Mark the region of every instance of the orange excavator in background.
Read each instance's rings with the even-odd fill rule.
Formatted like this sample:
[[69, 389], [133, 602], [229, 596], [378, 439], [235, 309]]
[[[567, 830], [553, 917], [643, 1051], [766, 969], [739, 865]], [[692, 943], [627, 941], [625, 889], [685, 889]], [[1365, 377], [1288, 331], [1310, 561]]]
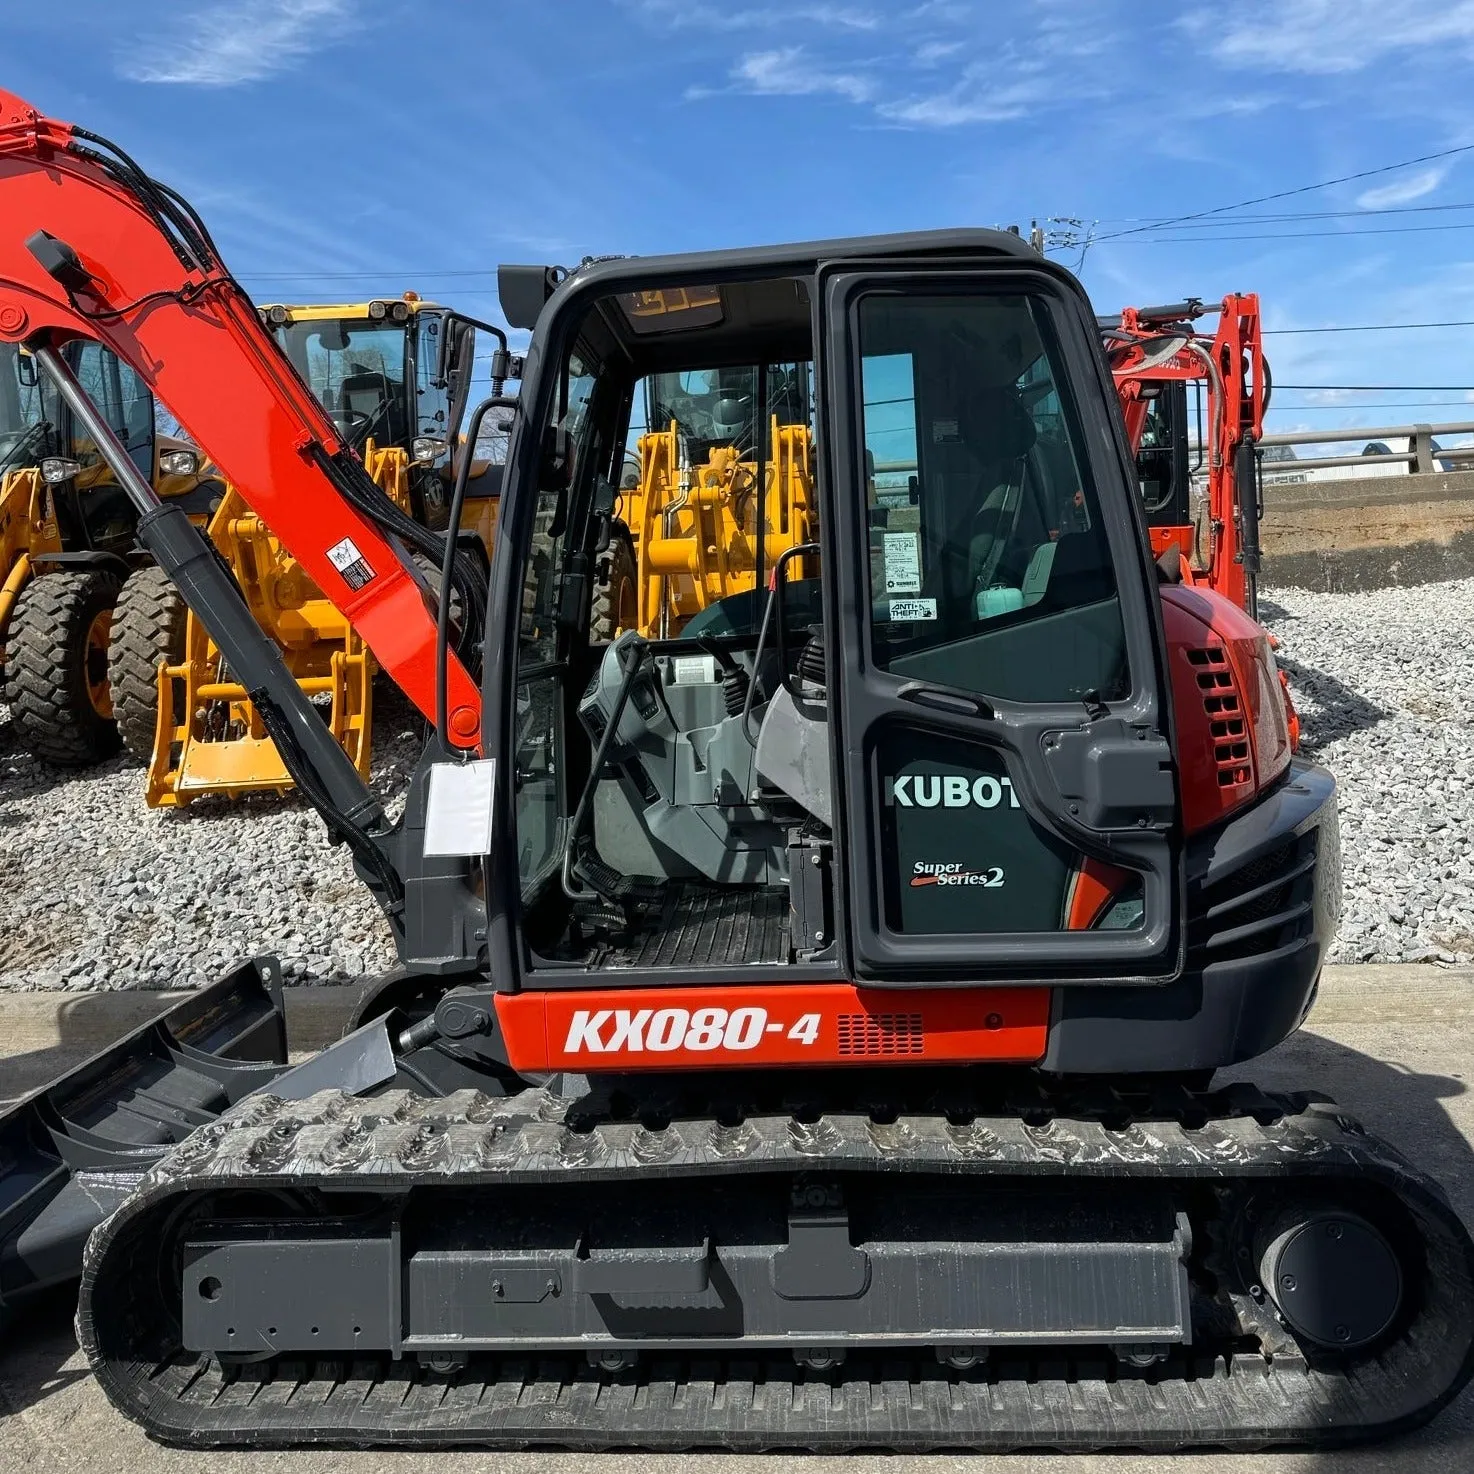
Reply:
[[[1290, 751], [1265, 634], [1238, 606], [1149, 557], [1130, 450], [1090, 304], [1077, 280], [1006, 232], [965, 229], [499, 270], [504, 319], [531, 334], [515, 401], [493, 395], [470, 418], [512, 411], [489, 582], [456, 585], [456, 544], [440, 538], [437, 600], [413, 565], [418, 546], [270, 339], [191, 208], [114, 146], [0, 93], [0, 338], [22, 342], [96, 440], [139, 512], [139, 535], [210, 631], [296, 779], [381, 905], [403, 959], [336, 1046], [289, 1068], [270, 960], [250, 965], [0, 1118], [0, 1304], [82, 1264], [78, 1336], [105, 1395], [156, 1436], [179, 1444], [807, 1448], [1318, 1446], [1363, 1440], [1431, 1418], [1474, 1373], [1474, 1242], [1437, 1186], [1332, 1106], [1211, 1077], [1284, 1041], [1306, 1017], [1338, 914], [1335, 779]], [[812, 364], [794, 423], [815, 425], [814, 536], [668, 633], [594, 631], [594, 594], [641, 379], [745, 365], [766, 410], [777, 367]], [[195, 528], [155, 496], [59, 351], [73, 337], [99, 338], [135, 365], [436, 726], [395, 821], [370, 791]], [[883, 504], [866, 472], [900, 429], [917, 467]], [[754, 414], [753, 467], [769, 463], [772, 415]], [[458, 527], [471, 456], [458, 469], [447, 526]]]
[[[1124, 309], [1119, 317], [1098, 320], [1131, 443], [1135, 449], [1154, 554], [1180, 552], [1185, 581], [1211, 588], [1257, 618], [1257, 580], [1261, 564], [1259, 495], [1256, 454], [1271, 391], [1270, 371], [1262, 350], [1260, 307], [1257, 293], [1236, 293], [1211, 306], [1196, 298], [1161, 307]], [[1195, 417], [1189, 411], [1188, 385], [1206, 386], [1206, 415], [1200, 395]], [[1218, 327], [1211, 336], [1198, 330], [1197, 320], [1216, 311]], [[1195, 451], [1204, 477], [1202, 493], [1195, 494]]]
[[[1124, 309], [1118, 318], [1098, 319], [1129, 439], [1134, 451], [1152, 549], [1159, 559], [1175, 557], [1182, 581], [1226, 597], [1257, 621], [1261, 511], [1257, 450], [1273, 382], [1262, 348], [1260, 304], [1256, 293], [1235, 293], [1213, 307], [1196, 298], [1161, 307]], [[1278, 671], [1292, 747], [1299, 749], [1300, 725], [1285, 670]], [[1198, 319], [1217, 312], [1217, 330], [1211, 337], [1195, 328]], [[1278, 650], [1278, 639], [1268, 633], [1270, 646]]]

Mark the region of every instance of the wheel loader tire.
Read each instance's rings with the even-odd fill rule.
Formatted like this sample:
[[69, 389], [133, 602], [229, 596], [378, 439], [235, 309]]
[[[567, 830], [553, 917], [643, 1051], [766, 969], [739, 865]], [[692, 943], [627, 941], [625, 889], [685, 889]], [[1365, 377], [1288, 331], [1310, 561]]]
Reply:
[[624, 523], [616, 522], [613, 526], [609, 546], [597, 560], [590, 624], [590, 642], [611, 643], [619, 633], [636, 627], [638, 620], [638, 577], [636, 556], [631, 535]]
[[[145, 763], [151, 759], [156, 731], [158, 699], [157, 673], [161, 661], [177, 665], [184, 657], [187, 608], [179, 591], [161, 567], [149, 566], [136, 570], [123, 585], [114, 617], [109, 659], [113, 708], [123, 746], [131, 757]], [[182, 709], [171, 713], [176, 723], [182, 719]], [[176, 706], [183, 702], [182, 688], [176, 695]]]
[[27, 586], [17, 601], [8, 631], [4, 692], [19, 743], [43, 760], [63, 767], [84, 767], [113, 755], [121, 744], [110, 698], [108, 665], [111, 625], [122, 581], [111, 571], [87, 569], [43, 573]]

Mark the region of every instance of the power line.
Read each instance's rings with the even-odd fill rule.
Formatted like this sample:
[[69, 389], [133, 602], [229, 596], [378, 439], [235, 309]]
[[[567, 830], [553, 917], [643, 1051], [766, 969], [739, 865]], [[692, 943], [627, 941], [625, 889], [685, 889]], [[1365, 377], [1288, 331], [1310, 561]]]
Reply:
[[[1451, 202], [1443, 204], [1413, 205], [1318, 211], [1278, 212], [1239, 215], [1230, 220], [1203, 220], [1200, 228], [1241, 223], [1274, 223], [1287, 221], [1344, 218], [1447, 212], [1474, 208], [1474, 202]], [[1095, 224], [1140, 224], [1153, 227], [1165, 226], [1174, 223], [1173, 217], [1123, 217], [1116, 219], [1100, 219]]]
[[1294, 384], [1284, 383], [1275, 385], [1275, 389], [1288, 390], [1326, 392], [1436, 392], [1459, 393], [1474, 392], [1474, 386], [1441, 385], [1417, 385], [1383, 384], [1361, 385]]
[[1397, 323], [1346, 325], [1331, 325], [1272, 329], [1268, 328], [1262, 329], [1263, 335], [1291, 335], [1432, 329], [1474, 327], [1474, 319], [1411, 323]]
[[[1322, 189], [1399, 170], [1405, 168], [1474, 151], [1474, 144], [1467, 144], [1407, 159], [1393, 164], [1341, 176], [1332, 179], [1256, 197], [1235, 203], [1211, 208], [1168, 219], [1162, 222], [1163, 226], [1180, 224]], [[1098, 239], [1108, 240], [1137, 234], [1161, 227], [1150, 225], [1142, 225], [1126, 231], [1116, 232]]]
[[1356, 413], [1369, 409], [1405, 409], [1433, 407], [1474, 409], [1474, 402], [1467, 399], [1449, 399], [1433, 401], [1359, 401], [1355, 403], [1319, 402], [1283, 405], [1277, 400], [1271, 400], [1271, 412], [1285, 411], [1308, 412], [1332, 411]]
[[[1438, 225], [1378, 227], [1361, 230], [1356, 229], [1238, 234], [1218, 234], [1132, 237], [1121, 242], [1131, 244], [1157, 244], [1164, 243], [1187, 244], [1213, 244], [1226, 241], [1256, 241], [1267, 240], [1283, 242], [1299, 240], [1347, 239], [1361, 236], [1458, 231], [1474, 229], [1474, 222]], [[1093, 244], [1100, 244], [1121, 239], [1116, 236], [1101, 236]]]

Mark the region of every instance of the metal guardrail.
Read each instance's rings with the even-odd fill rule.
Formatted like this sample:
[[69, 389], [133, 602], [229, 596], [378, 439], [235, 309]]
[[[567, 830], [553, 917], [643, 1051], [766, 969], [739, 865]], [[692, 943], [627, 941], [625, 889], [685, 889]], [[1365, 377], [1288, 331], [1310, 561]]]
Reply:
[[1412, 447], [1409, 451], [1335, 456], [1261, 462], [1266, 474], [1351, 466], [1365, 467], [1376, 462], [1395, 462], [1408, 465], [1412, 474], [1434, 474], [1440, 471], [1439, 462], [1474, 463], [1474, 446], [1435, 447], [1432, 440], [1439, 435], [1474, 434], [1474, 423], [1414, 424], [1386, 427], [1357, 427], [1343, 433], [1320, 430], [1267, 434], [1261, 437], [1258, 446], [1314, 444], [1335, 444], [1405, 438]]
[[[1265, 476], [1292, 475], [1299, 471], [1346, 467], [1374, 468], [1378, 463], [1395, 463], [1408, 465], [1412, 474], [1438, 474], [1441, 462], [1474, 466], [1474, 445], [1447, 447], [1433, 445], [1436, 436], [1474, 435], [1474, 421], [1442, 424], [1409, 424], [1381, 427], [1355, 427], [1341, 432], [1318, 430], [1263, 434], [1257, 446], [1332, 445], [1405, 438], [1413, 448], [1404, 452], [1394, 451], [1276, 461], [1260, 457], [1261, 468]], [[897, 476], [918, 471], [916, 459], [876, 461], [873, 467], [876, 476]], [[1197, 454], [1202, 448], [1190, 442], [1190, 452]]]

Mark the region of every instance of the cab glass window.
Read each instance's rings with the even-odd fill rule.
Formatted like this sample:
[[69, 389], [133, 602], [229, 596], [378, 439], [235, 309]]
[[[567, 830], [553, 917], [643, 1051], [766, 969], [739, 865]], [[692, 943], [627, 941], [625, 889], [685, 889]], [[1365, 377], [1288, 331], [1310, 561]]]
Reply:
[[35, 360], [14, 344], [0, 343], [0, 472], [19, 466], [34, 464], [46, 454], [49, 443], [47, 429], [56, 416], [48, 381]]
[[1043, 301], [1025, 295], [963, 293], [932, 296], [871, 295], [858, 304], [873, 652], [878, 669], [995, 698], [1027, 702], [1116, 697], [1130, 689], [1123, 628], [1112, 562], [1077, 418], [1063, 386], [1059, 349]]
[[[153, 480], [153, 401], [149, 390], [133, 369], [99, 344], [88, 342], [81, 345], [75, 363], [75, 373], [85, 391], [123, 442], [141, 475]], [[102, 458], [96, 446], [88, 439], [80, 439], [75, 448], [76, 458], [84, 468], [102, 467]]]

